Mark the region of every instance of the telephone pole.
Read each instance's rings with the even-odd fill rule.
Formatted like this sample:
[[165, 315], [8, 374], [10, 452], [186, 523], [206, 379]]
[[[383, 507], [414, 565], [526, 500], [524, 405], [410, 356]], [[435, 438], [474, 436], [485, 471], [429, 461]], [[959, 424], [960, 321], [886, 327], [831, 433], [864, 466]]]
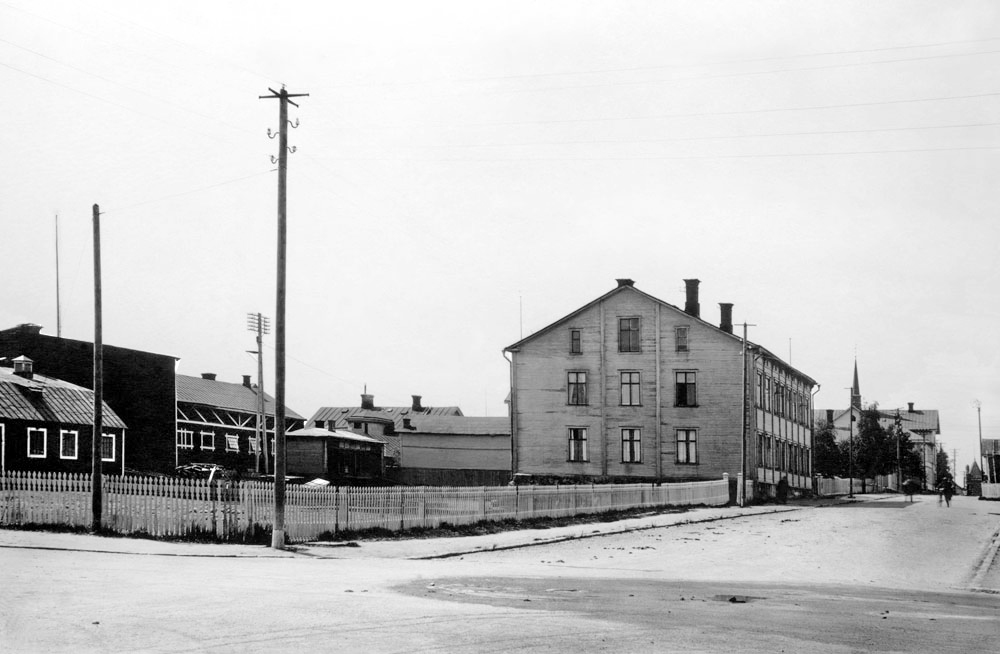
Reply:
[[102, 511], [102, 470], [101, 465], [103, 390], [102, 304], [102, 296], [99, 205], [93, 204], [93, 234], [95, 330], [93, 353], [93, 377], [94, 395], [92, 445], [92, 522], [91, 531], [95, 533], [101, 531]]
[[[274, 484], [275, 504], [271, 548], [284, 550], [285, 526], [285, 424], [285, 335], [287, 222], [286, 217], [286, 189], [288, 142], [288, 104], [299, 106], [289, 98], [309, 96], [306, 94], [289, 94], [283, 85], [280, 92], [270, 88], [271, 95], [258, 97], [262, 99], [279, 99], [279, 151], [277, 160], [271, 159], [278, 164], [278, 221], [277, 244], [277, 290], [275, 344], [276, 357], [275, 368], [275, 437]], [[267, 134], [273, 137], [269, 129]]]
[[256, 332], [257, 351], [251, 353], [257, 354], [258, 372], [257, 405], [257, 436], [256, 467], [257, 473], [261, 472], [261, 453], [263, 449], [264, 467], [264, 474], [269, 469], [269, 457], [267, 447], [266, 412], [266, 406], [264, 394], [262, 346], [262, 335], [270, 333], [269, 319], [260, 313], [247, 313], [247, 325], [248, 331]]

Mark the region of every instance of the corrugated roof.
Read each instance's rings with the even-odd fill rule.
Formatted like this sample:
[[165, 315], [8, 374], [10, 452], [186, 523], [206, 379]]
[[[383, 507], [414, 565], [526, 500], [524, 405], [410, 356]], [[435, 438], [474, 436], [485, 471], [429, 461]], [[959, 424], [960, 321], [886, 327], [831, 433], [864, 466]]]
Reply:
[[[31, 380], [13, 374], [12, 369], [0, 368], [0, 417], [12, 419], [79, 425], [92, 425], [94, 417], [94, 394], [91, 390], [53, 378], [35, 374]], [[126, 428], [125, 422], [103, 401], [102, 424], [107, 427]]]
[[[242, 384], [213, 380], [178, 374], [176, 378], [177, 401], [187, 403], [254, 413], [257, 411], [257, 391]], [[273, 416], [275, 404], [274, 399], [265, 392], [265, 413]], [[305, 419], [285, 405], [286, 417], [293, 419]]]
[[419, 417], [430, 416], [463, 416], [461, 409], [455, 405], [451, 407], [423, 407], [421, 411], [414, 411], [412, 407], [379, 407], [373, 410], [369, 410], [358, 407], [322, 407], [315, 412], [309, 422], [313, 424], [318, 420], [326, 422], [333, 420], [335, 429], [347, 429], [353, 417], [354, 421], [375, 420], [389, 418], [393, 423], [396, 431], [401, 430], [405, 418], [415, 419]]
[[330, 430], [323, 428], [311, 427], [288, 431], [285, 436], [325, 438], [335, 438], [360, 442], [377, 443], [383, 442], [374, 438], [344, 430]]
[[411, 422], [413, 429], [401, 428], [402, 436], [412, 433], [444, 435], [494, 435], [511, 436], [511, 424], [509, 419], [505, 417], [477, 417], [455, 416], [414, 417]]

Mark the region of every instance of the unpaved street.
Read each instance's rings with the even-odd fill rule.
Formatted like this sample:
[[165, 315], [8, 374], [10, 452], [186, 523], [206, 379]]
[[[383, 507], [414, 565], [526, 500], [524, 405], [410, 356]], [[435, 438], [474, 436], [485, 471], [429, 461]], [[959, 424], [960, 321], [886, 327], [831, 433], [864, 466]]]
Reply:
[[[190, 652], [361, 651], [375, 653], [431, 652], [896, 651], [991, 651], [1000, 630], [1000, 596], [981, 586], [989, 580], [979, 565], [1000, 525], [1000, 505], [960, 497], [949, 510], [927, 496], [908, 506], [893, 497], [837, 506], [794, 508], [775, 513], [720, 519], [740, 511], [697, 510], [683, 515], [684, 520], [711, 517], [714, 521], [649, 529], [634, 523], [630, 532], [529, 547], [538, 534], [497, 534], [483, 552], [414, 561], [438, 548], [454, 554], [456, 543], [360, 542], [358, 547], [313, 546], [279, 554], [265, 548], [161, 543], [81, 536], [0, 532], [0, 640], [4, 652]], [[470, 539], [470, 550], [484, 548], [484, 540]]]

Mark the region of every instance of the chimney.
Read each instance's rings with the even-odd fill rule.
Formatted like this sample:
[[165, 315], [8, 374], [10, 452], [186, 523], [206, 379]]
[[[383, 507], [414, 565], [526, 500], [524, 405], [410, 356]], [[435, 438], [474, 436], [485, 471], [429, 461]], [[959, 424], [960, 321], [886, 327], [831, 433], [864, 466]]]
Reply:
[[252, 388], [251, 381], [251, 376], [249, 375], [243, 375], [243, 386], [247, 388]]
[[686, 291], [686, 297], [685, 312], [697, 318], [700, 318], [700, 307], [698, 295], [698, 286], [701, 280], [695, 279], [685, 279]]
[[317, 428], [321, 428], [321, 429], [325, 427], [325, 421], [323, 420], [316, 420], [314, 426]]
[[909, 413], [913, 413], [914, 411], [914, 402], [909, 402], [908, 405], [908, 411]]
[[207, 380], [215, 381], [216, 379], [216, 373], [202, 373], [202, 379]]
[[16, 375], [26, 379], [33, 379], [33, 361], [25, 356], [21, 355], [13, 360], [14, 368], [13, 372]]
[[827, 421], [830, 425], [834, 423], [834, 416], [833, 418], [834, 410], [832, 409], [827, 409], [826, 412], [826, 417]]
[[411, 418], [407, 417], [403, 418], [403, 428], [406, 429], [413, 429], [411, 422]]
[[375, 410], [373, 395], [371, 394], [361, 394], [361, 409], [366, 410]]
[[732, 313], [733, 303], [719, 303], [721, 316], [720, 323], [720, 329], [730, 334], [733, 334]]
[[624, 278], [615, 279], [618, 287], [634, 287], [634, 282], [632, 279]]
[[422, 396], [418, 395], [412, 395], [412, 405], [411, 407], [414, 412], [423, 412], [424, 408], [422, 407], [421, 402]]

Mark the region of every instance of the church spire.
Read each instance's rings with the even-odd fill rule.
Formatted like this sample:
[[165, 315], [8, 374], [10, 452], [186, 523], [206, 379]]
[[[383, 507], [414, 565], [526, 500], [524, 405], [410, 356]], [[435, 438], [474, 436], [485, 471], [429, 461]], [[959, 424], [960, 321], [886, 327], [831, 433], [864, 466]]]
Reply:
[[855, 357], [851, 401], [851, 406], [860, 410], [862, 408], [861, 403], [861, 397], [858, 374], [857, 361]]

